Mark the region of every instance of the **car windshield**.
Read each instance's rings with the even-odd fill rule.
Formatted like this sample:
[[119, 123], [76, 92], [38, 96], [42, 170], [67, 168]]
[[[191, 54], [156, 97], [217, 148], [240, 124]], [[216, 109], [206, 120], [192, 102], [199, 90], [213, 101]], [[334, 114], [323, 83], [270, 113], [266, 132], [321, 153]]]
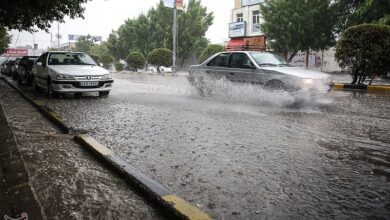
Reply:
[[291, 66], [285, 62], [282, 58], [276, 55], [271, 53], [255, 52], [250, 52], [250, 54], [255, 61], [259, 66]]
[[95, 61], [87, 54], [83, 53], [51, 53], [49, 59], [48, 64], [51, 65], [96, 65]]

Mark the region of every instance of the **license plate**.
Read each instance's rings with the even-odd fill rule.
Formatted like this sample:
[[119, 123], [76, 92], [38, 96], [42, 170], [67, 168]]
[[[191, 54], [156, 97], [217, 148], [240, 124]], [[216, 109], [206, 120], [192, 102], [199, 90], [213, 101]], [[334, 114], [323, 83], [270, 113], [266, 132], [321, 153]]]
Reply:
[[99, 82], [80, 82], [80, 86], [86, 87], [93, 86], [98, 86], [99, 84]]

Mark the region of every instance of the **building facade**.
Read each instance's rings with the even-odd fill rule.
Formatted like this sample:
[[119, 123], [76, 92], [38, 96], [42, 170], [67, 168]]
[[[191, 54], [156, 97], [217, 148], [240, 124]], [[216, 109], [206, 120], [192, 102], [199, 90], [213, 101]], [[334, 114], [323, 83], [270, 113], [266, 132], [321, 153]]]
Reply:
[[262, 31], [260, 26], [263, 21], [260, 11], [260, 5], [264, 3], [265, 0], [235, 0], [235, 6], [231, 13], [231, 22], [229, 25], [229, 36], [230, 40], [225, 48], [228, 50], [266, 50], [266, 39]]

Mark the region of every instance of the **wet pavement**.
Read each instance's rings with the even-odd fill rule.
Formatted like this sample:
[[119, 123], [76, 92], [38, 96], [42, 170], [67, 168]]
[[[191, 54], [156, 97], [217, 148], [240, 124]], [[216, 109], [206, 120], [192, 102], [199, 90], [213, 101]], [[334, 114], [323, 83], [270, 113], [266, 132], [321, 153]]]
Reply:
[[214, 96], [205, 98], [198, 95], [184, 77], [160, 76], [134, 73], [130, 74], [115, 74], [115, 87], [108, 98], [98, 98], [93, 94], [80, 98], [66, 97], [58, 99], [48, 99], [44, 95], [35, 93], [30, 89], [26, 89], [32, 96], [43, 98], [49, 107], [61, 113], [73, 127], [87, 130], [90, 134], [147, 175], [167, 186], [181, 197], [199, 207], [216, 219], [390, 219], [390, 156], [389, 115], [390, 95], [381, 93], [360, 93], [332, 91], [326, 97], [305, 99], [304, 105], [295, 108], [289, 107], [299, 98], [287, 93], [268, 92], [257, 86], [217, 82]]
[[[44, 219], [162, 219], [159, 213], [155, 211], [141, 195], [134, 191], [119, 177], [113, 173], [72, 140], [73, 136], [63, 134], [15, 91], [1, 80], [0, 85], [0, 101], [4, 109], [7, 118], [14, 133], [19, 150], [27, 169], [28, 175], [27, 179], [32, 188], [36, 199], [41, 206]], [[24, 210], [30, 217], [34, 219], [33, 213]], [[1, 216], [7, 213], [0, 213]]]

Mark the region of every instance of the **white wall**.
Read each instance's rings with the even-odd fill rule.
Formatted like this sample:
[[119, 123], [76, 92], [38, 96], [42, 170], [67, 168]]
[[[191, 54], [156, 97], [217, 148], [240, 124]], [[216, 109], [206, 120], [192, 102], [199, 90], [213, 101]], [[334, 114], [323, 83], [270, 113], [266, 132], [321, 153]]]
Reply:
[[[308, 68], [324, 72], [338, 72], [343, 71], [339, 66], [336, 60], [335, 59], [335, 48], [331, 48], [327, 50], [322, 52], [320, 51], [311, 51], [309, 55], [309, 57]], [[301, 51], [297, 53], [297, 54], [292, 60], [291, 64], [295, 66], [304, 67], [306, 66], [306, 53]]]

